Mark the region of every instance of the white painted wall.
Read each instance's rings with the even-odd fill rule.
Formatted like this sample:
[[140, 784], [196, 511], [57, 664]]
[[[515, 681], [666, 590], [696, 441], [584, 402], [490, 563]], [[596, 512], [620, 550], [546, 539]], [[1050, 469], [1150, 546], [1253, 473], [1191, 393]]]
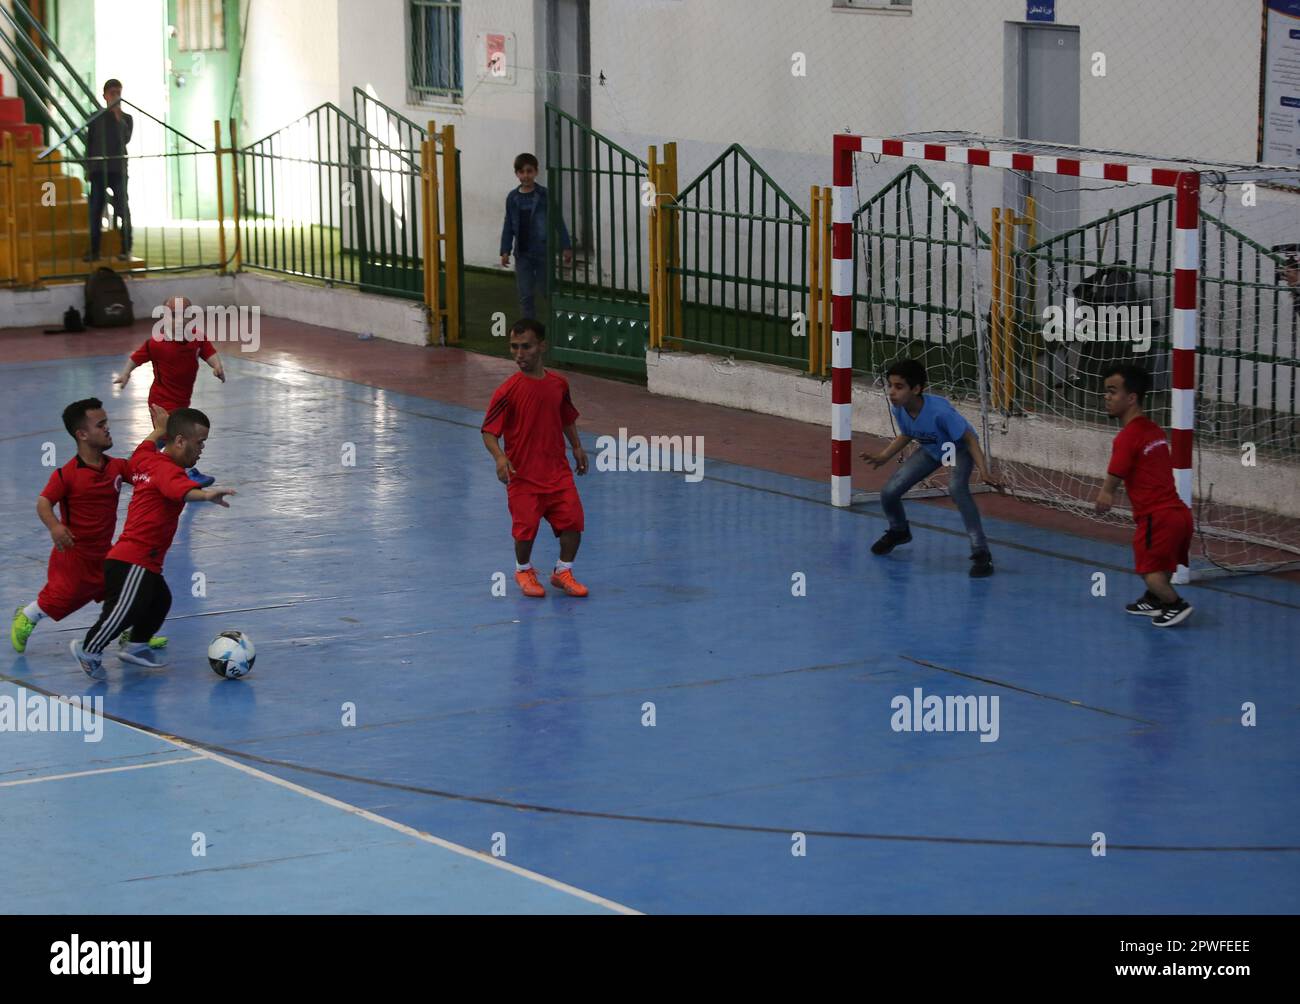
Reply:
[[[742, 143], [796, 199], [805, 200], [808, 184], [827, 182], [829, 137], [842, 128], [876, 135], [945, 128], [1000, 134], [1003, 130], [1003, 25], [1024, 19], [1025, 0], [917, 0], [910, 14], [837, 10], [826, 0], [596, 0], [591, 4], [592, 71], [606, 80], [592, 87], [593, 125], [641, 156], [650, 143], [677, 140], [683, 180], [691, 178], [729, 142]], [[536, 142], [533, 0], [477, 0], [463, 5], [464, 100], [458, 104], [412, 105], [407, 101], [405, 0], [278, 0], [252, 9], [243, 74], [247, 138], [260, 136], [328, 98], [350, 112], [352, 85], [370, 86], [380, 99], [421, 124], [431, 118], [456, 124], [462, 155], [466, 255], [474, 265], [494, 262], [504, 195], [515, 184], [509, 162]], [[1081, 26], [1082, 142], [1085, 146], [1244, 161], [1255, 158], [1260, 12], [1254, 0], [1058, 0], [1058, 23]], [[480, 81], [475, 73], [476, 37], [491, 30], [512, 35], [515, 52], [512, 82]], [[1107, 76], [1091, 76], [1091, 53], [1105, 52]], [[790, 73], [795, 51], [806, 56], [807, 76]]]
[[339, 65], [340, 55], [339, 10], [341, 2], [350, 8], [370, 6], [362, 0], [273, 0], [253, 3], [245, 26], [246, 40], [240, 79], [243, 112], [240, 129], [240, 144], [250, 143], [292, 122], [325, 101], [338, 103], [340, 88]]
[[[352, 87], [372, 88], [376, 98], [424, 127], [432, 118], [439, 128], [448, 122], [455, 126], [461, 158], [465, 256], [471, 264], [490, 265], [499, 262], [497, 252], [506, 193], [517, 184], [511, 163], [518, 152], [535, 152], [544, 161], [543, 151], [534, 151], [535, 139], [532, 0], [477, 0], [463, 5], [462, 22], [464, 101], [458, 104], [448, 102], [414, 105], [408, 101], [407, 80], [405, 0], [338, 0], [339, 37], [348, 41], [339, 51], [339, 105], [352, 114]], [[477, 79], [475, 63], [475, 37], [489, 32], [511, 34], [518, 64], [511, 83]]]

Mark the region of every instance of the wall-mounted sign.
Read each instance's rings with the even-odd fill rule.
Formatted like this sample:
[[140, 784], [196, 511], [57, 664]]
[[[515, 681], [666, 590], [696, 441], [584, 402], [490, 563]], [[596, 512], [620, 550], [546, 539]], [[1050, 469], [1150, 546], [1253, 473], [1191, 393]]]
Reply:
[[1026, 20], [1036, 22], [1055, 22], [1055, 0], [1027, 0], [1027, 7]]
[[1300, 0], [1267, 0], [1265, 11], [1265, 37], [1261, 73], [1262, 106], [1260, 116], [1260, 138], [1258, 159], [1268, 164], [1300, 166]]
[[511, 33], [484, 33], [476, 36], [477, 68], [477, 79], [488, 82], [511, 84], [515, 82], [515, 36]]

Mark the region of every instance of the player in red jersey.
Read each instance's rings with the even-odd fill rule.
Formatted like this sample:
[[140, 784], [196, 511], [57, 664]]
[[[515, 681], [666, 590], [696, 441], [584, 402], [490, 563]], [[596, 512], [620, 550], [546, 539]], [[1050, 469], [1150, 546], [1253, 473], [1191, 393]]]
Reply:
[[[228, 508], [225, 496], [236, 494], [232, 488], [215, 486], [204, 491], [184, 474], [200, 457], [211, 426], [207, 416], [195, 409], [181, 408], [166, 416], [156, 408], [154, 431], [135, 449], [129, 464], [134, 493], [129, 504], [124, 529], [104, 561], [105, 599], [100, 615], [83, 640], [74, 638], [70, 648], [85, 672], [97, 681], [105, 678], [101, 654], [111, 639], [127, 627], [131, 629], [130, 642], [117, 653], [121, 661], [149, 667], [166, 665], [148, 645], [148, 640], [164, 621], [171, 605], [171, 594], [162, 575], [163, 562], [174, 537], [185, 502], [210, 501]], [[159, 452], [156, 442], [164, 437], [167, 445]]]
[[[185, 312], [192, 306], [187, 298], [177, 297], [164, 305], [166, 311], [156, 324], [150, 336], [129, 358], [126, 367], [113, 381], [120, 388], [124, 388], [135, 368], [146, 363], [153, 364], [154, 380], [148, 395], [149, 406], [158, 405], [169, 412], [190, 406], [200, 358], [208, 363], [216, 377], [224, 383], [225, 379], [224, 366], [213, 343], [202, 333], [197, 319], [185, 322]], [[186, 472], [201, 488], [211, 485], [214, 479], [194, 469]]]
[[1148, 591], [1125, 609], [1131, 614], [1151, 617], [1154, 625], [1165, 628], [1183, 622], [1194, 610], [1171, 586], [1172, 575], [1179, 565], [1188, 565], [1193, 528], [1192, 512], [1176, 492], [1169, 444], [1164, 431], [1142, 412], [1142, 403], [1150, 385], [1150, 377], [1142, 367], [1130, 364], [1115, 364], [1105, 375], [1105, 406], [1108, 416], [1121, 419], [1125, 425], [1114, 441], [1106, 478], [1096, 503], [1096, 511], [1103, 514], [1114, 505], [1114, 494], [1122, 480], [1131, 501], [1136, 528], [1133, 544], [1136, 573], [1144, 579]]
[[[37, 502], [37, 514], [49, 531], [54, 545], [48, 560], [46, 583], [34, 601], [17, 609], [11, 626], [11, 643], [16, 652], [24, 652], [30, 636], [41, 619], [62, 620], [90, 602], [101, 602], [104, 595], [103, 561], [111, 545], [123, 480], [128, 476], [128, 460], [106, 456], [113, 445], [108, 418], [99, 399], [91, 398], [71, 403], [62, 414], [64, 426], [77, 444], [77, 455], [51, 475]], [[152, 647], [163, 647], [166, 639], [152, 638]], [[61, 515], [56, 515], [55, 506], [61, 507]]]
[[[579, 414], [571, 400], [568, 383], [563, 377], [544, 368], [545, 331], [541, 322], [525, 318], [512, 325], [509, 347], [520, 370], [501, 384], [493, 394], [481, 430], [485, 446], [496, 461], [497, 476], [506, 486], [516, 554], [516, 581], [525, 596], [540, 597], [546, 595], [529, 560], [541, 519], [545, 518], [560, 541], [560, 554], [550, 582], [572, 596], [588, 596], [588, 589], [574, 578], [572, 571], [584, 527], [584, 513], [565, 454], [564, 439], [569, 440], [579, 476], [586, 474], [588, 462], [575, 427]], [[497, 440], [504, 435], [506, 446], [504, 453]]]

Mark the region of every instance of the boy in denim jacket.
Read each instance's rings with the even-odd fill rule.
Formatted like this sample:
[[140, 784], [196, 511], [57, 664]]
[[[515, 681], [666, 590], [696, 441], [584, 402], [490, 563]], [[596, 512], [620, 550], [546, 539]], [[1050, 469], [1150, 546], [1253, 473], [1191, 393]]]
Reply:
[[[513, 245], [516, 262], [517, 285], [522, 317], [535, 318], [535, 294], [539, 288], [545, 289], [547, 225], [547, 190], [536, 182], [539, 161], [531, 153], [522, 153], [514, 160], [514, 169], [520, 183], [518, 188], [508, 193], [500, 246], [501, 266], [508, 266]], [[572, 263], [571, 243], [562, 220], [557, 220], [565, 266]]]

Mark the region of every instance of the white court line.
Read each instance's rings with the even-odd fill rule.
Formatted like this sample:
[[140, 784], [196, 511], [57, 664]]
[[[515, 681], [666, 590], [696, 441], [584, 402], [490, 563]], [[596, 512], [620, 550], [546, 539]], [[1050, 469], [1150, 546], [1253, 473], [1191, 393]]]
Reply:
[[91, 770], [32, 778], [10, 781], [0, 782], [0, 788], [39, 783], [119, 772], [147, 769], [167, 765], [186, 763], [202, 760], [202, 756], [195, 756], [147, 763]]
[[642, 915], [639, 911], [597, 895], [491, 856], [440, 838], [278, 777], [210, 751], [191, 745], [180, 739], [158, 733], [152, 733], [121, 722], [117, 723], [145, 735], [161, 739], [209, 759], [359, 817], [487, 865], [499, 868], [586, 901], [625, 915]]

